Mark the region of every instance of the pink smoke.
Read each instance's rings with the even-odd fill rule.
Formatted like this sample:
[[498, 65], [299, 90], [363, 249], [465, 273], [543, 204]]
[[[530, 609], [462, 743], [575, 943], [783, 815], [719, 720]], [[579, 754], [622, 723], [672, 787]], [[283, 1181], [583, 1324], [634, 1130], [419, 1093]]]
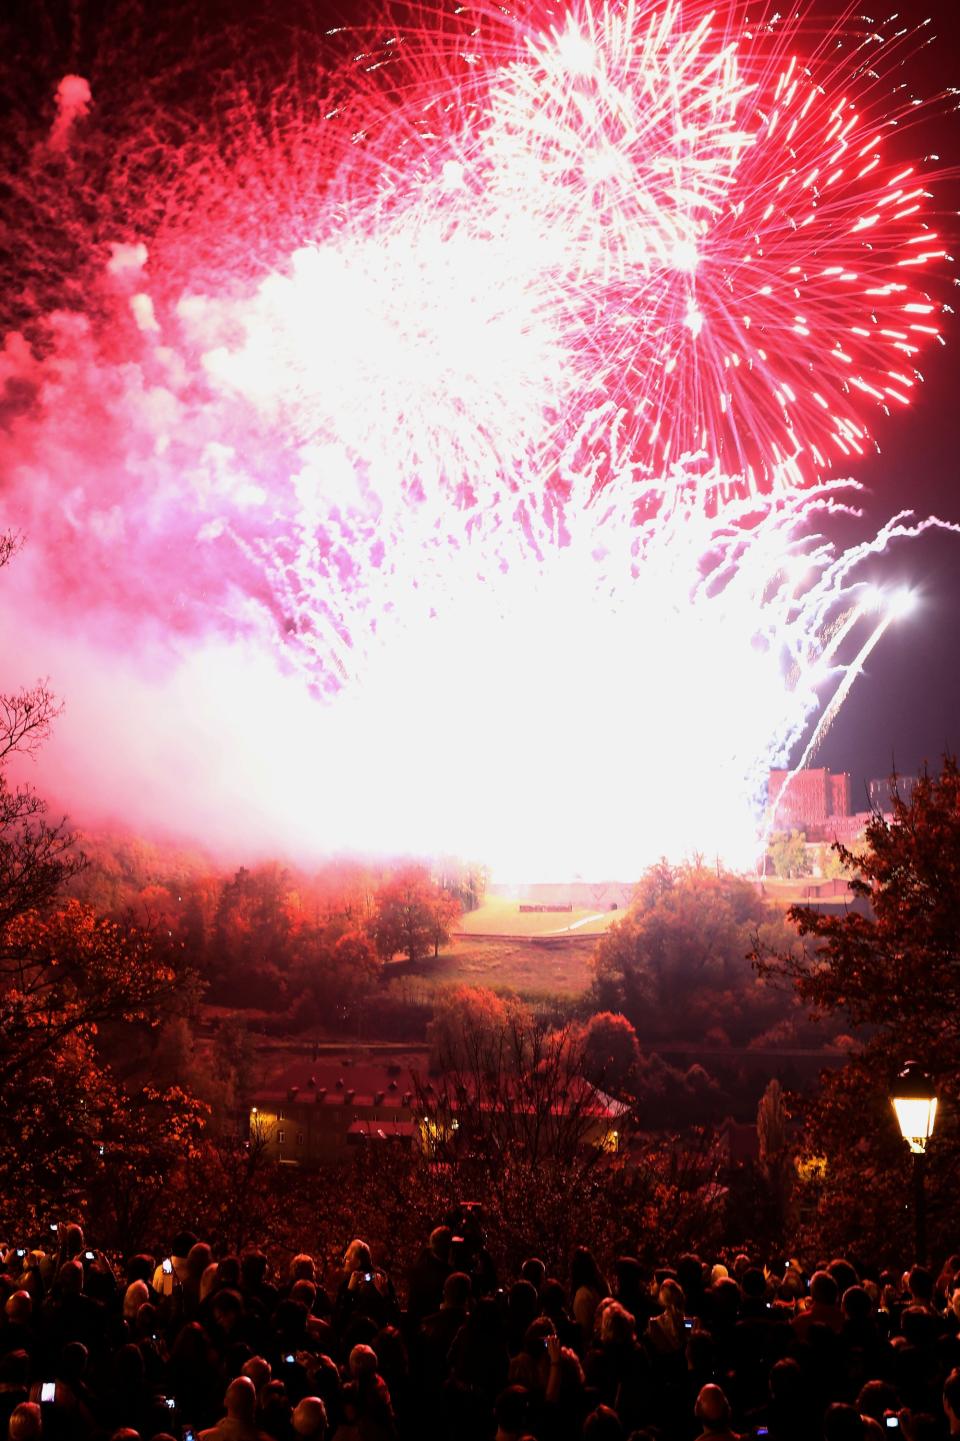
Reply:
[[55, 93], [57, 115], [49, 134], [48, 145], [52, 151], [63, 151], [68, 148], [72, 131], [78, 121], [86, 117], [89, 113], [92, 102], [91, 88], [87, 80], [80, 76], [69, 74], [60, 80]]

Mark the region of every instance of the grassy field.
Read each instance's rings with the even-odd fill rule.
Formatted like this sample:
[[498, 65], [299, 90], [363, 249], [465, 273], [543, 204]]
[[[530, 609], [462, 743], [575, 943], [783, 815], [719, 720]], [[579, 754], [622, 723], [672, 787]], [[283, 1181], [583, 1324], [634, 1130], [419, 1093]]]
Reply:
[[588, 935], [554, 948], [518, 940], [457, 938], [436, 958], [425, 961], [392, 983], [412, 998], [425, 999], [438, 987], [461, 984], [513, 991], [524, 997], [536, 999], [548, 996], [578, 997], [588, 988], [593, 975], [590, 963], [596, 938]]
[[568, 933], [575, 936], [594, 937], [604, 932], [612, 922], [621, 917], [623, 913], [618, 911], [597, 912], [588, 910], [529, 912], [521, 912], [517, 901], [492, 896], [477, 910], [464, 914], [457, 923], [456, 930], [466, 935], [527, 936], [542, 936]]

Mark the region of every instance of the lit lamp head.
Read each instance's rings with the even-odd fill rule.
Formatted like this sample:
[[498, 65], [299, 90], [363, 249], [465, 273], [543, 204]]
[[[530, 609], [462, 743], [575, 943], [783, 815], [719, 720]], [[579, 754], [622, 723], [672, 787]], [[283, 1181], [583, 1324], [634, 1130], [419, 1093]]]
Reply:
[[917, 1061], [907, 1062], [894, 1087], [891, 1099], [902, 1135], [913, 1153], [920, 1154], [925, 1152], [927, 1142], [933, 1132], [938, 1102], [931, 1079], [924, 1072]]

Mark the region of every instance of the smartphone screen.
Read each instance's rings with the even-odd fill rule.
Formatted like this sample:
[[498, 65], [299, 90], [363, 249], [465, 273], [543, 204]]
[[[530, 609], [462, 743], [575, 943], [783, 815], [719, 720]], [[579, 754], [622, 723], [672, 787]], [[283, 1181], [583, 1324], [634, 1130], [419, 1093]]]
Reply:
[[164, 1259], [162, 1263], [162, 1269], [165, 1274], [171, 1274], [173, 1269], [172, 1262], [168, 1259]]
[[55, 1400], [56, 1382], [52, 1381], [42, 1383], [40, 1397], [41, 1403], [53, 1403]]

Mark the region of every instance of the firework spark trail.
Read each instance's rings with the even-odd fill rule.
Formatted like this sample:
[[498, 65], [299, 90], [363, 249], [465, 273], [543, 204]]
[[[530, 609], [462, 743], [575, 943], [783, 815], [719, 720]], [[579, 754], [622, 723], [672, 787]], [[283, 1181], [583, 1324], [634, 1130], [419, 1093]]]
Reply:
[[[479, 23], [470, 56], [475, 64], [469, 125], [456, 105], [449, 131], [427, 101], [432, 124], [412, 180], [388, 190], [389, 224], [411, 203], [415, 214], [442, 215], [454, 234], [466, 225], [485, 239], [490, 277], [506, 264], [524, 272], [524, 285], [544, 292], [539, 316], [557, 327], [565, 373], [545, 370], [563, 440], [590, 403], [617, 398], [616, 415], [629, 432], [633, 472], [645, 466], [655, 492], [675, 462], [701, 451], [725, 473], [724, 490], [755, 493], [813, 482], [837, 463], [857, 458], [870, 442], [870, 411], [905, 405], [917, 380], [915, 355], [938, 334], [937, 306], [920, 284], [924, 267], [945, 257], [944, 246], [922, 218], [928, 195], [916, 167], [888, 157], [893, 119], [827, 86], [841, 79], [824, 43], [805, 67], [790, 50], [799, 37], [786, 25], [760, 35], [737, 33], [740, 8], [732, 6], [724, 31], [705, 12], [631, 5], [578, 10], [537, 35], [523, 21], [502, 17], [492, 40]], [[551, 473], [553, 433], [544, 416], [544, 442], [535, 462], [538, 482]], [[855, 52], [843, 79], [871, 96]], [[366, 214], [356, 226], [379, 228], [383, 216]]]
[[[786, 25], [745, 30], [739, 3], [721, 10], [625, 0], [550, 17], [482, 10], [371, 43], [345, 75], [331, 79], [328, 117], [299, 134], [292, 118], [250, 147], [193, 144], [196, 195], [221, 227], [221, 261], [190, 196], [189, 164], [177, 178], [172, 213], [117, 238], [97, 300], [109, 324], [72, 315], [48, 318], [44, 361], [8, 336], [5, 371], [32, 394], [0, 458], [24, 523], [44, 526], [51, 555], [82, 542], [90, 562], [69, 582], [85, 613], [108, 613], [119, 636], [150, 615], [186, 639], [218, 629], [295, 666], [331, 703], [302, 709], [281, 689], [291, 732], [282, 767], [259, 756], [268, 800], [302, 844], [309, 815], [323, 814], [326, 844], [473, 851], [504, 869], [629, 874], [657, 853], [752, 854], [765, 772], [807, 736], [821, 685], [834, 682], [833, 714], [889, 620], [848, 664], [841, 654], [863, 617], [857, 575], [866, 560], [926, 526], [899, 515], [875, 537], [841, 553], [809, 527], [856, 506], [854, 488], [828, 474], [870, 444], [872, 416], [910, 401], [917, 351], [939, 339], [939, 310], [922, 277], [945, 260], [945, 245], [925, 227], [926, 183], [909, 164], [886, 157], [888, 124], [856, 45], [844, 67]], [[592, 755], [599, 725], [618, 783], [570, 787], [571, 760]], [[233, 726], [248, 709], [234, 669], [208, 665]], [[437, 689], [467, 699], [450, 726], [428, 724], [424, 706]], [[281, 194], [293, 175], [315, 174], [311, 215]], [[89, 93], [82, 95], [57, 146], [79, 144]], [[468, 755], [481, 770], [479, 793], [450, 787]], [[638, 752], [658, 761], [627, 783], [621, 771]], [[661, 756], [697, 757], [679, 774]], [[363, 773], [368, 802], [343, 778]]]

